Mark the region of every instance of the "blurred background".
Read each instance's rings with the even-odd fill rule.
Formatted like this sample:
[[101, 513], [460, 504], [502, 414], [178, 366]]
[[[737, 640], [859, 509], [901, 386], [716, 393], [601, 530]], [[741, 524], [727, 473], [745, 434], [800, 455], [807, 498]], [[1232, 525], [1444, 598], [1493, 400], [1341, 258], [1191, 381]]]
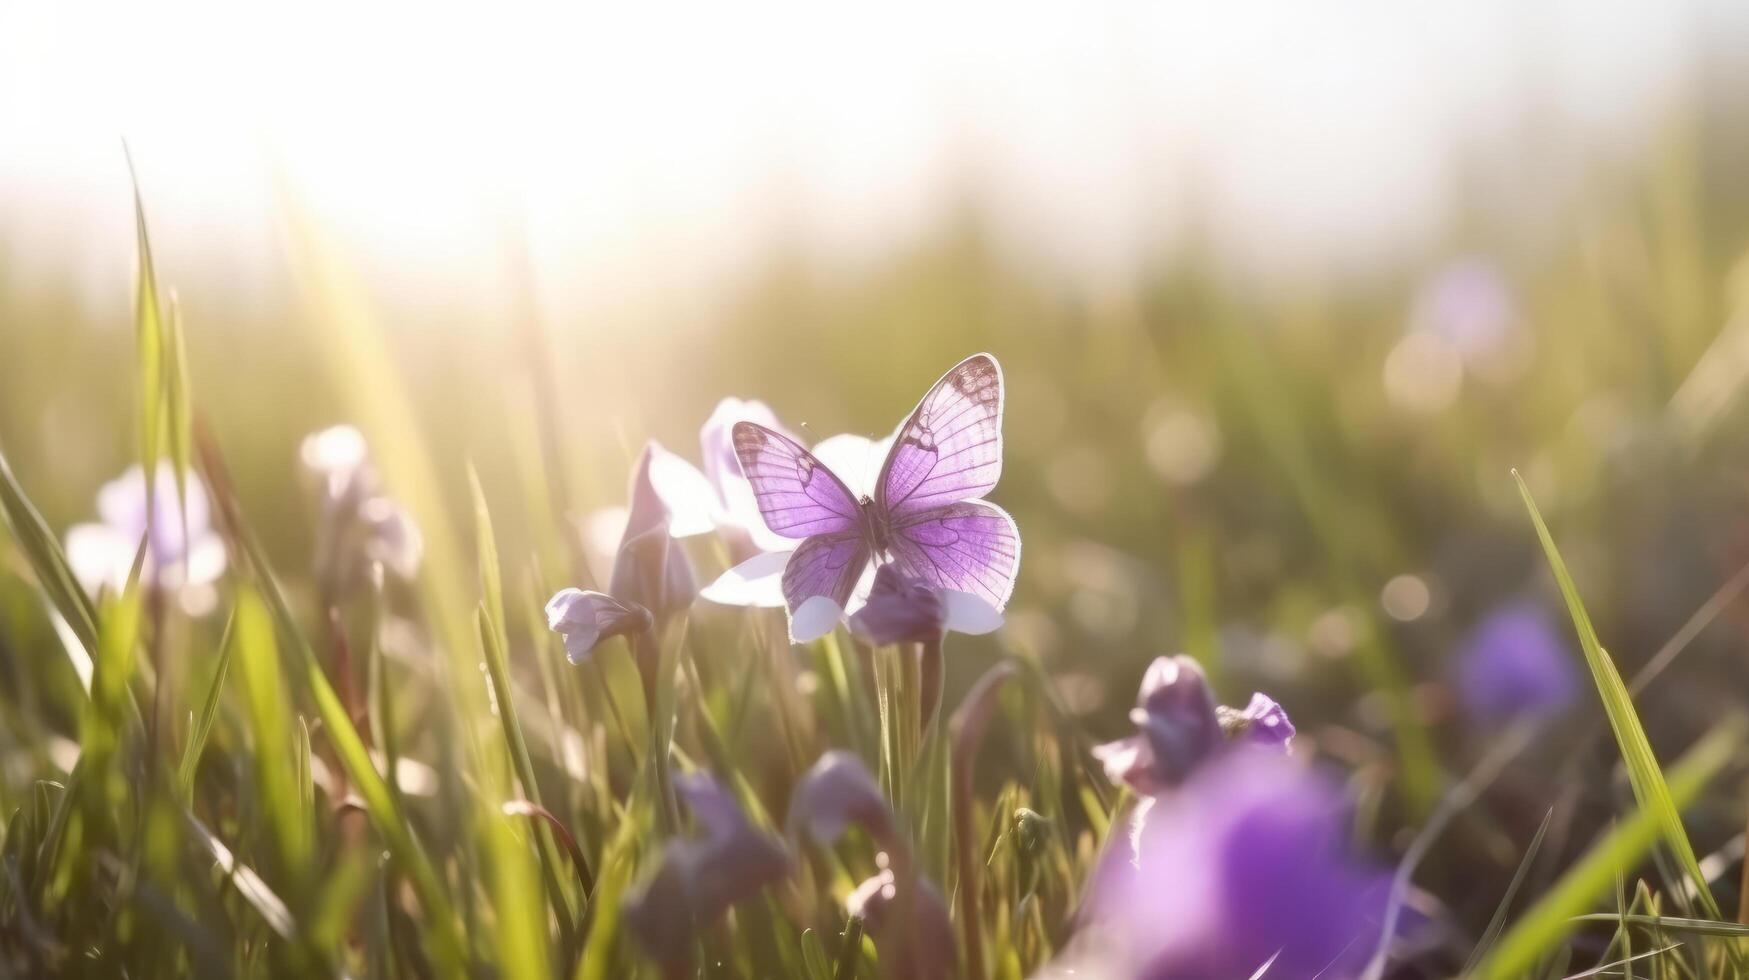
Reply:
[[[297, 440], [357, 412], [354, 347], [376, 351], [384, 388], [406, 386], [462, 516], [465, 462], [478, 462], [489, 495], [513, 502], [543, 376], [556, 384], [562, 465], [585, 508], [622, 502], [628, 461], [647, 437], [696, 459], [698, 426], [721, 396], [757, 397], [813, 436], [886, 433], [939, 374], [969, 352], [991, 350], [1008, 372], [1007, 470], [993, 498], [1016, 514], [1026, 543], [1017, 597], [999, 637], [960, 642], [949, 685], [962, 685], [1003, 648], [1038, 656], [1096, 737], [1113, 737], [1148, 658], [1184, 649], [1207, 661], [1227, 702], [1262, 687], [1286, 703], [1314, 747], [1362, 763], [1388, 754], [1388, 689], [1404, 693], [1415, 728], [1456, 768], [1479, 733], [1448, 684], [1466, 637], [1501, 603], [1539, 603], [1571, 642], [1510, 470], [1526, 476], [1624, 673], [1641, 665], [1749, 560], [1744, 388], [1749, 382], [1749, 9], [1726, 2], [1112, 3], [618, 5], [560, 10], [510, 2], [473, 10], [319, 3], [272, 11], [219, 3], [0, 5], [0, 445], [56, 529], [90, 517], [95, 489], [134, 459], [133, 220], [124, 138], [137, 169], [162, 281], [179, 295], [196, 398], [281, 566], [306, 567], [312, 509], [296, 478]], [[1748, 691], [1739, 615], [1730, 602], [1642, 701], [1655, 743], [1673, 752]], [[527, 553], [529, 528], [503, 506], [505, 553]]]

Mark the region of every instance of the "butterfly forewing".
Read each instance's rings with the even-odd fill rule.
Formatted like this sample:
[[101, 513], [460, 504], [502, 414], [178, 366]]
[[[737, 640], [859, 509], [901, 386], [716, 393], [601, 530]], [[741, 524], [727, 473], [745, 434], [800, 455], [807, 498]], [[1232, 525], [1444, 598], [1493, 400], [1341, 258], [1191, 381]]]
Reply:
[[986, 354], [977, 354], [956, 365], [933, 386], [896, 433], [876, 488], [878, 511], [891, 523], [954, 502], [982, 497], [996, 485], [1001, 469], [1002, 372], [994, 359]]
[[979, 500], [965, 500], [900, 519], [890, 529], [888, 543], [892, 558], [902, 570], [936, 586], [971, 593], [1001, 609], [1012, 595], [1020, 554], [1020, 540], [1014, 520], [998, 506]]
[[738, 422], [733, 429], [734, 448], [744, 473], [751, 486], [760, 512], [770, 530], [785, 537], [802, 538], [820, 534], [860, 533], [860, 516], [857, 501], [842, 481], [808, 451], [789, 438], [756, 423]]

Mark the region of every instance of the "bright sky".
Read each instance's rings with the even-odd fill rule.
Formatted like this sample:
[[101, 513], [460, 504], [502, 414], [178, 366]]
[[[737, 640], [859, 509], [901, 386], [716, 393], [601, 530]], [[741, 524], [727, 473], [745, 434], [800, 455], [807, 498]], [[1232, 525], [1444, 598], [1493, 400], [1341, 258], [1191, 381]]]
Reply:
[[1262, 267], [1384, 254], [1433, 233], [1444, 219], [1454, 147], [1509, 139], [1530, 97], [1603, 147], [1630, 148], [1650, 132], [1690, 66], [1697, 42], [1730, 4], [1585, 0], [1278, 3], [1157, 0], [844, 4], [750, 0], [730, 4], [624, 3], [609, 5], [163, 2], [101, 3], [0, 0], [0, 238], [26, 275], [63, 269], [106, 293], [129, 266], [132, 241], [122, 137], [137, 160], [164, 266], [216, 270], [245, 283], [276, 262], [273, 213], [282, 185], [320, 216], [389, 287], [467, 286], [498, 251], [510, 215], [526, 227], [543, 280], [569, 302], [722, 277], [778, 237], [849, 257], [881, 253], [927, 227], [956, 192], [976, 191], [1015, 243], [1092, 276], [1122, 273], [1197, 210], [1234, 255]]

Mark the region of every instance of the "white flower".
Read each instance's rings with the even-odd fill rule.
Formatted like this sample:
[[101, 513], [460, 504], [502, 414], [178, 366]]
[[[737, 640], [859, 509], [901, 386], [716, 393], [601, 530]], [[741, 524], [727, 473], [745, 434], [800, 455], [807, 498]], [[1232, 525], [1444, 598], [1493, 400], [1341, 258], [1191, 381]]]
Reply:
[[650, 480], [669, 513], [669, 533], [678, 538], [720, 531], [732, 536], [744, 535], [752, 547], [762, 552], [792, 550], [796, 542], [770, 532], [760, 514], [751, 487], [743, 475], [733, 447], [731, 431], [736, 422], [750, 421], [787, 434], [769, 407], [761, 402], [725, 397], [700, 429], [703, 469], [658, 445], [651, 461]]
[[125, 585], [142, 542], [147, 544], [141, 579], [164, 589], [204, 588], [216, 580], [227, 566], [224, 542], [210, 527], [209, 502], [204, 487], [192, 472], [186, 473], [186, 512], [179, 498], [174, 469], [168, 461], [160, 461], [154, 473], [149, 540], [147, 490], [143, 468], [136, 464], [102, 487], [96, 498], [100, 522], [75, 525], [66, 534], [66, 553], [70, 566], [83, 587], [93, 593], [105, 587], [119, 592]]
[[369, 564], [381, 564], [405, 580], [415, 577], [423, 554], [423, 537], [409, 515], [381, 490], [379, 479], [362, 433], [350, 425], [337, 425], [306, 436], [299, 450], [303, 468], [319, 482], [321, 513], [316, 562], [319, 575], [341, 590], [356, 584]]

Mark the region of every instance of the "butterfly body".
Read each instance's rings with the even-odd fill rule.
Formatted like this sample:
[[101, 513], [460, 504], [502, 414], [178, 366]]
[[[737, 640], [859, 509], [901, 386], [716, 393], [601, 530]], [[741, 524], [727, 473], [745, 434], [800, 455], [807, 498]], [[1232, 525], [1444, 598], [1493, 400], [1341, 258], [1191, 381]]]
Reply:
[[864, 495], [857, 501], [863, 520], [864, 538], [877, 561], [889, 558], [889, 535], [885, 524], [877, 510], [876, 503], [872, 497]]
[[856, 495], [829, 468], [791, 438], [756, 423], [742, 422], [733, 427], [734, 448], [767, 525], [777, 535], [802, 539], [783, 570], [783, 590], [792, 618], [803, 602], [822, 595], [842, 610], [871, 563], [895, 562], [905, 573], [941, 588], [972, 593], [1000, 611], [1011, 595], [1019, 557], [1019, 537], [1011, 517], [982, 498], [997, 482], [1001, 466], [1002, 377], [998, 364], [987, 354], [967, 358], [939, 380], [897, 430], [872, 494]]

